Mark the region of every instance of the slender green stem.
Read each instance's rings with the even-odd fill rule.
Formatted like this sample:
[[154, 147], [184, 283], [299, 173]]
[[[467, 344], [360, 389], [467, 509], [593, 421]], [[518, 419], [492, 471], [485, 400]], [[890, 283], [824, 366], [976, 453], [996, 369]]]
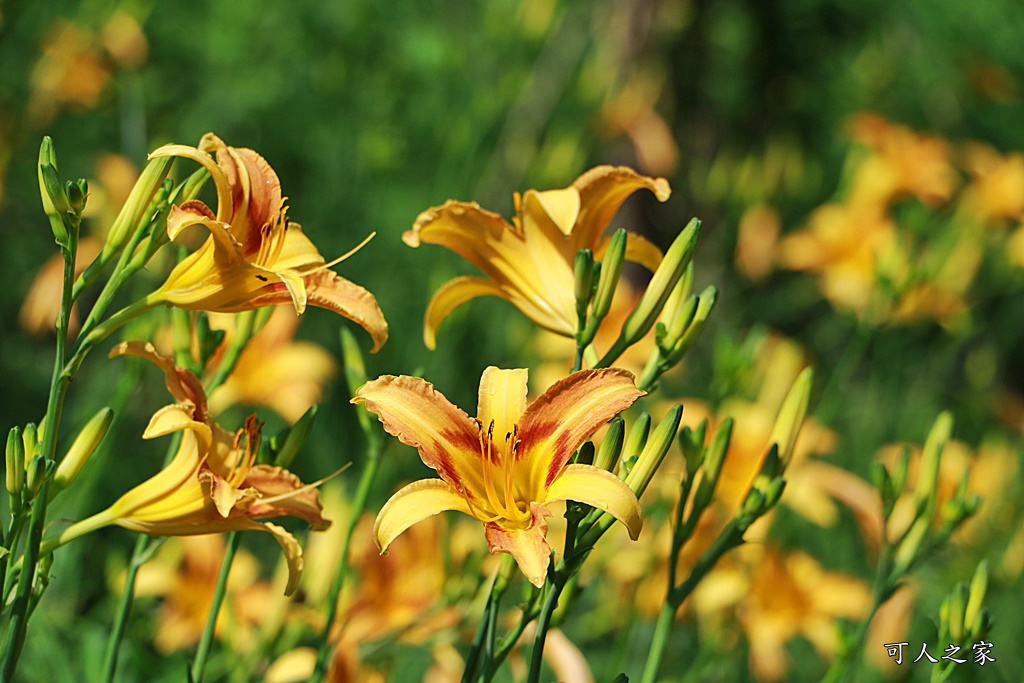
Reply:
[[233, 370], [241, 354], [246, 347], [254, 332], [255, 310], [250, 310], [236, 315], [236, 325], [232, 340], [225, 351], [224, 355], [215, 372], [207, 384], [207, 389], [210, 393], [224, 382]]
[[499, 642], [497, 651], [491, 660], [490, 665], [485, 672], [483, 683], [489, 683], [497, 672], [501, 665], [518, 642], [527, 625], [537, 616], [536, 601], [541, 592], [535, 590], [528, 604], [524, 606], [520, 619], [512, 630]]
[[676, 614], [676, 609], [667, 600], [662, 606], [655, 628], [647, 659], [640, 683], [656, 683], [657, 670], [663, 657], [670, 630]]
[[[0, 568], [3, 572], [0, 578], [0, 604], [6, 605], [8, 597], [7, 591], [10, 587], [7, 583], [8, 575], [8, 561], [16, 552], [19, 544], [21, 540], [21, 536], [26, 518], [25, 513], [21, 512], [16, 515], [12, 521], [8, 538], [8, 553], [0, 561]], [[11, 570], [12, 574], [14, 570], [12, 566]], [[16, 563], [15, 567], [19, 567]]]
[[527, 683], [539, 683], [540, 679], [543, 660], [543, 652], [552, 617], [562, 591], [568, 579], [567, 575], [563, 577], [560, 572], [555, 572], [556, 579], [548, 584], [548, 591], [545, 596], [542, 606], [537, 618], [537, 627], [531, 657]]
[[466, 659], [466, 663], [460, 683], [471, 683], [475, 678], [481, 652], [484, 645], [484, 641], [488, 636], [487, 631], [491, 624], [491, 616], [495, 611], [495, 591], [499, 579], [498, 574], [500, 570], [495, 573], [481, 617], [476, 629], [471, 647]]
[[330, 633], [337, 616], [338, 601], [349, 566], [349, 553], [352, 538], [362, 512], [366, 505], [369, 494], [380, 464], [381, 447], [379, 439], [371, 438], [369, 442], [367, 463], [358, 483], [355, 498], [344, 537], [339, 565], [327, 595], [327, 610], [324, 628], [321, 635], [316, 664], [311, 681], [321, 681], [326, 671], [333, 648], [330, 638]]
[[241, 541], [240, 532], [230, 532], [227, 537], [227, 545], [224, 558], [213, 594], [213, 598], [204, 630], [198, 644], [195, 658], [191, 671], [191, 683], [201, 683], [205, 667], [214, 637], [217, 618], [222, 604], [226, 595], [227, 582], [233, 560]]
[[[0, 662], [0, 683], [7, 683], [13, 679], [18, 659], [25, 641], [30, 610], [30, 602], [46, 519], [46, 513], [49, 497], [49, 477], [44, 477], [44, 482], [31, 503], [32, 508], [29, 531], [9, 624], [3, 645], [3, 658]], [[72, 304], [71, 298], [75, 272], [75, 260], [78, 239], [77, 229], [70, 231], [69, 247], [64, 252], [63, 286], [60, 306], [56, 323], [57, 338], [54, 365], [51, 381], [41, 453], [48, 462], [54, 460], [64, 400], [71, 377], [65, 371], [69, 323]]]
[[101, 324], [95, 327], [85, 336], [80, 338], [75, 352], [64, 368], [63, 372], [68, 382], [76, 374], [90, 350], [105, 339], [112, 333], [131, 320], [159, 305], [159, 302], [153, 302], [143, 298], [120, 310]]
[[138, 535], [134, 549], [128, 565], [127, 574], [111, 632], [109, 636], [105, 655], [102, 680], [106, 683], [111, 683], [115, 680], [118, 656], [120, 645], [134, 602], [134, 589], [138, 571], [142, 564], [138, 559], [142, 554], [149, 541], [148, 536]]

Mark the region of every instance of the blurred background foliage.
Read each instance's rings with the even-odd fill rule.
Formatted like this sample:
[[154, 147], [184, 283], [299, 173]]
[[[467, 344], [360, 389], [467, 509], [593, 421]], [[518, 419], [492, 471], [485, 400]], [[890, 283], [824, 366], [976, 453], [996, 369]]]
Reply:
[[[257, 149], [277, 170], [297, 220], [328, 258], [345, 252], [374, 230], [377, 238], [337, 270], [376, 294], [391, 326], [391, 340], [369, 363], [369, 376], [420, 372], [457, 404], [471, 409], [482, 368], [537, 361], [530, 324], [506, 302], [474, 300], [441, 326], [438, 351], [428, 352], [422, 343], [422, 316], [430, 293], [452, 276], [470, 272], [456, 256], [435, 247], [407, 248], [399, 238], [421, 211], [451, 198], [476, 201], [507, 216], [512, 213], [512, 191], [563, 187], [595, 163], [625, 164], [670, 181], [674, 195], [663, 205], [649, 195], [632, 198], [613, 224], [644, 232], [663, 247], [694, 214], [705, 222], [695, 281], [721, 290], [714, 322], [671, 389], [714, 405], [749, 392], [758, 341], [769, 329], [796, 340], [819, 370], [813, 414], [838, 437], [831, 460], [862, 477], [881, 446], [898, 440], [920, 443], [939, 410], [954, 411], [958, 438], [975, 447], [992, 437], [1019, 444], [1024, 387], [1024, 280], [1007, 241], [1013, 219], [988, 235], [961, 296], [963, 316], [874, 316], [824, 297], [811, 267], [783, 267], [771, 256], [780, 242], [808, 226], [815, 207], [843, 200], [871, 147], [850, 118], [864, 110], [946, 142], [957, 189], [972, 178], [963, 144], [979, 140], [1003, 155], [1023, 148], [1024, 5], [1013, 0], [860, 0], [543, 0], [243, 3], [226, 0], [5, 2], [0, 5], [0, 259], [8, 290], [0, 305], [0, 412], [5, 426], [37, 420], [44, 408], [53, 350], [45, 335], [29, 335], [19, 322], [19, 309], [39, 268], [55, 251], [38, 198], [36, 155], [41, 136], [53, 136], [63, 176], [90, 178], [93, 232], [101, 233], [149, 151], [166, 142], [194, 144], [210, 130], [232, 145]], [[67, 549], [29, 639], [24, 680], [51, 680], [68, 662], [52, 662], [54, 652], [100, 652], [111, 604], [105, 586], [118, 567], [89, 561], [98, 546], [127, 555], [127, 534], [113, 529], [96, 535], [96, 547]], [[118, 436], [91, 465], [79, 493], [64, 504], [69, 518], [94, 510], [151, 472], [161, 450], [136, 438], [149, 414], [166, 400], [158, 383], [142, 397], [131, 395]], [[359, 457], [361, 446], [342, 385], [333, 385], [307, 453], [294, 467], [309, 481]], [[1021, 512], [1019, 501], [990, 523], [1005, 533], [980, 534], [925, 574], [921, 615], [933, 615], [950, 582], [967, 576], [979, 557], [1006, 551]], [[867, 576], [856, 533], [837, 535], [793, 518], [772, 527], [783, 545], [805, 547], [829, 568]], [[947, 200], [893, 197], [885, 209], [905, 233], [925, 244], [955, 234], [967, 224]], [[69, 431], [135, 381], [140, 369], [95, 357], [72, 391]], [[1000, 677], [1024, 670], [1017, 642], [1024, 623], [1012, 600], [995, 604]], [[337, 318], [312, 309], [297, 333], [337, 353]], [[418, 470], [415, 458], [396, 457], [374, 491], [378, 502]], [[708, 680], [739, 680], [747, 674], [741, 662], [701, 662]], [[1005, 572], [995, 590], [1020, 600], [1020, 569]], [[126, 667], [140, 672], [152, 654], [140, 640]], [[768, 228], [739, 229], [761, 209]], [[602, 648], [583, 647], [603, 672]], [[761, 267], [735, 256], [745, 247]], [[807, 642], [791, 646], [797, 656], [810, 653]], [[912, 266], [921, 250], [903, 253]], [[634, 632], [625, 642], [646, 642]]]

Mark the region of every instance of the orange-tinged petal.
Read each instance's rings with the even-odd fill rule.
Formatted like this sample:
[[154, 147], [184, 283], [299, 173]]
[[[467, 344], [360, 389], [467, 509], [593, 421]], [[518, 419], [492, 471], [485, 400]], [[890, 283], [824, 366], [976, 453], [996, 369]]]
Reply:
[[538, 587], [544, 585], [550, 560], [550, 548], [546, 540], [547, 523], [544, 517], [550, 515], [549, 511], [535, 503], [532, 508], [533, 522], [529, 527], [522, 529], [506, 529], [494, 523], [485, 524], [485, 534], [490, 552], [494, 554], [504, 552], [511, 554], [528, 580]]
[[461, 276], [453, 279], [441, 286], [433, 295], [427, 307], [424, 322], [424, 344], [433, 351], [436, 347], [436, 332], [443, 321], [456, 309], [463, 304], [479, 296], [496, 296], [508, 299], [508, 295], [492, 280], [485, 278], [466, 276]]
[[308, 304], [333, 311], [353, 321], [369, 333], [373, 342], [371, 353], [376, 353], [388, 339], [389, 331], [388, 324], [374, 296], [367, 290], [330, 270], [322, 270], [308, 275], [304, 279]]
[[498, 214], [484, 209], [474, 202], [469, 203], [450, 200], [440, 207], [434, 207], [420, 214], [411, 229], [403, 234], [403, 241], [410, 246], [416, 247], [423, 243], [436, 244], [447, 248], [463, 257], [500, 285], [506, 285], [530, 299], [543, 299], [544, 292], [538, 289], [537, 275], [532, 265], [533, 261], [522, 235]]
[[298, 476], [283, 468], [265, 465], [256, 465], [247, 473], [244, 484], [260, 491], [262, 496], [248, 511], [252, 517], [292, 516], [308, 522], [313, 530], [322, 531], [330, 527], [331, 522], [322, 516], [323, 512], [318, 489], [305, 486]]
[[417, 448], [424, 463], [438, 472], [443, 479], [460, 491], [482, 492], [480, 433], [476, 423], [463, 411], [450, 402], [428, 382], [416, 377], [387, 375], [366, 383], [357, 390], [352, 402], [365, 404], [367, 409], [376, 414], [387, 431], [404, 443]]
[[161, 356], [150, 342], [136, 341], [126, 341], [118, 344], [109, 353], [110, 358], [127, 355], [143, 358], [153, 363], [164, 372], [167, 389], [178, 402], [193, 407], [193, 420], [204, 421], [208, 418], [207, 401], [204, 388], [195, 374], [188, 370], [176, 366], [172, 358]]
[[662, 178], [652, 178], [640, 175], [628, 167], [599, 166], [586, 172], [574, 181], [573, 186], [579, 191], [581, 202], [581, 209], [572, 237], [576, 249], [592, 247], [600, 235], [608, 226], [624, 200], [635, 191], [646, 188], [655, 194], [656, 198], [662, 202], [667, 200], [671, 192], [668, 182]]
[[537, 501], [553, 482], [572, 454], [595, 430], [634, 402], [637, 398], [645, 393], [635, 387], [633, 375], [627, 371], [619, 368], [579, 371], [557, 382], [528, 407], [519, 423], [519, 435], [523, 446], [518, 457], [531, 464], [528, 481], [520, 483], [529, 487]]
[[209, 154], [197, 148], [178, 144], [171, 144], [160, 147], [149, 155], [149, 159], [161, 157], [176, 156], [191, 159], [203, 166], [211, 175], [215, 185], [218, 197], [218, 208], [217, 221], [228, 221], [231, 217], [231, 189], [223, 171]]
[[399, 490], [387, 501], [378, 514], [374, 524], [373, 535], [378, 546], [384, 553], [393, 540], [412, 525], [429, 517], [445, 511], [455, 510], [474, 516], [465, 496], [445, 481], [434, 479], [426, 479], [413, 482]]
[[508, 435], [512, 434], [514, 427], [519, 421], [526, 409], [527, 403], [527, 387], [528, 371], [524, 369], [501, 369], [491, 366], [484, 370], [480, 380], [477, 418], [484, 430], [489, 430], [493, 421], [493, 438], [499, 449]]
[[615, 475], [607, 471], [590, 465], [578, 464], [570, 464], [561, 472], [548, 489], [544, 503], [560, 500], [570, 500], [593, 506], [610, 514], [625, 525], [632, 540], [636, 540], [642, 528], [643, 520], [641, 508], [635, 495], [627, 485]]

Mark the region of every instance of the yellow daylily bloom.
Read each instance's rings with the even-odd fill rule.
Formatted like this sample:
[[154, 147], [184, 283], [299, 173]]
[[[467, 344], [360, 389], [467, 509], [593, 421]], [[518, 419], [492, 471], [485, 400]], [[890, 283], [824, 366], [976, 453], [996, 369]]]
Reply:
[[511, 553], [528, 579], [538, 587], [544, 583], [551, 552], [546, 540], [546, 504], [569, 499], [604, 510], [623, 523], [634, 540], [642, 527], [642, 513], [634, 493], [612, 473], [589, 465], [567, 464], [570, 457], [594, 431], [645, 393], [635, 388], [632, 375], [623, 369], [584, 370], [560, 381], [527, 406], [527, 370], [488, 367], [481, 376], [477, 419], [472, 419], [422, 379], [405, 376], [383, 376], [362, 386], [352, 400], [377, 414], [386, 430], [404, 443], [417, 448], [424, 463], [437, 471], [441, 478], [416, 481], [399, 490], [383, 507], [375, 521], [374, 538], [383, 552], [400, 533], [421, 520], [447, 510], [458, 510], [483, 522], [490, 552]]
[[[429, 348], [435, 348], [436, 330], [453, 310], [477, 296], [492, 295], [508, 300], [539, 326], [565, 336], [574, 336], [578, 322], [574, 294], [574, 264], [577, 251], [588, 247], [600, 259], [610, 239], [602, 236], [622, 202], [635, 191], [646, 187], [661, 201], [667, 200], [671, 191], [666, 179], [645, 177], [626, 167], [599, 166], [578, 177], [569, 188], [545, 191], [528, 190], [522, 197], [514, 194], [516, 214], [511, 225], [498, 214], [484, 209], [474, 202], [450, 201], [421, 213], [410, 230], [403, 234], [404, 242], [414, 248], [425, 242], [447, 247], [479, 268], [486, 277], [462, 276], [449, 281], [434, 294], [425, 314], [424, 341]], [[630, 233], [625, 257], [654, 271], [661, 261], [661, 250], [640, 235]]]
[[132, 355], [149, 359], [164, 371], [168, 388], [178, 403], [164, 407], [153, 416], [142, 438], [151, 438], [181, 431], [181, 443], [175, 456], [163, 470], [126, 493], [107, 509], [75, 524], [43, 545], [50, 550], [96, 529], [113, 524], [141, 533], [157, 536], [184, 536], [251, 529], [270, 532], [280, 544], [288, 560], [290, 574], [286, 593], [290, 594], [296, 587], [302, 571], [302, 549], [294, 537], [282, 527], [258, 519], [282, 516], [298, 517], [308, 522], [316, 530], [326, 529], [331, 523], [322, 517], [318, 491], [314, 487], [305, 485], [292, 473], [282, 468], [255, 464], [260, 427], [253, 416], [248, 419], [243, 429], [232, 435], [211, 420], [203, 387], [193, 373], [176, 367], [171, 359], [160, 356], [149, 342], [123, 342], [111, 351], [111, 356]]
[[205, 244], [175, 267], [163, 285], [146, 299], [149, 304], [165, 303], [189, 310], [237, 312], [274, 304], [291, 303], [300, 316], [308, 304], [329, 309], [359, 324], [372, 336], [375, 352], [387, 340], [388, 326], [373, 294], [328, 269], [354, 252], [349, 253], [328, 264], [297, 224], [289, 220], [277, 173], [254, 150], [229, 147], [211, 132], [204, 136], [198, 148], [181, 145], [166, 145], [153, 152], [149, 157], [180, 156], [199, 162], [211, 175], [219, 195], [216, 214], [200, 200], [191, 200], [172, 207], [167, 223], [168, 236], [174, 240], [187, 226], [202, 225], [211, 232]]

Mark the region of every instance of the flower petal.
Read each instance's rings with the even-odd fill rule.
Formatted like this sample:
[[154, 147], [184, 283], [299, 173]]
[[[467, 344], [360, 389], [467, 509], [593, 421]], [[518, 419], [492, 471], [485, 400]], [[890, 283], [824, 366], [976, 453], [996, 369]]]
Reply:
[[507, 529], [496, 523], [486, 523], [485, 533], [490, 553], [506, 552], [511, 554], [528, 580], [539, 588], [545, 582], [550, 561], [550, 548], [546, 540], [547, 523], [544, 517], [551, 513], [544, 508], [534, 503], [533, 508], [533, 523], [525, 529]]
[[[626, 260], [639, 264], [652, 272], [656, 271], [663, 258], [663, 253], [661, 249], [641, 235], [633, 232], [628, 232], [625, 255]], [[595, 260], [603, 260], [611, 239], [610, 234], [600, 240], [598, 245], [594, 252]]]
[[519, 434], [523, 447], [518, 456], [530, 463], [529, 480], [520, 484], [529, 486], [534, 500], [540, 500], [573, 453], [594, 431], [645, 393], [634, 386], [633, 375], [622, 368], [586, 370], [575, 373], [553, 385], [528, 407], [519, 423]]
[[393, 540], [412, 525], [429, 517], [445, 511], [454, 510], [473, 516], [465, 496], [445, 481], [434, 479], [428, 479], [412, 482], [395, 493], [384, 505], [376, 518], [373, 531], [374, 539], [383, 554]]
[[600, 166], [587, 171], [574, 181], [573, 185], [580, 193], [581, 209], [572, 237], [574, 248], [591, 248], [607, 227], [625, 199], [635, 191], [645, 188], [653, 192], [659, 201], [663, 202], [667, 200], [671, 192], [668, 182], [662, 178], [652, 178], [641, 175], [627, 167]]
[[458, 307], [476, 297], [490, 295], [508, 299], [508, 295], [492, 280], [485, 278], [466, 276], [461, 276], [453, 279], [444, 284], [434, 293], [427, 307], [424, 320], [424, 342], [427, 347], [432, 350], [436, 349], [436, 332], [442, 322]]
[[531, 198], [535, 198], [546, 215], [562, 235], [569, 236], [572, 232], [580, 211], [581, 205], [579, 191], [574, 187], [545, 191], [527, 191], [524, 197], [524, 206], [529, 207], [531, 203]]
[[164, 372], [167, 389], [178, 402], [193, 408], [192, 419], [199, 421], [208, 420], [207, 398], [202, 384], [193, 372], [176, 366], [172, 358], [162, 356], [150, 342], [138, 341], [126, 341], [118, 344], [109, 353], [110, 358], [127, 355], [143, 358], [153, 363]]
[[527, 404], [527, 387], [528, 371], [524, 369], [501, 369], [491, 366], [485, 369], [480, 379], [477, 418], [483, 429], [488, 430], [493, 420], [493, 438], [500, 448], [507, 435], [511, 434], [525, 411]]
[[444, 480], [460, 491], [465, 491], [467, 486], [471, 495], [481, 494], [484, 490], [480, 464], [481, 453], [480, 434], [477, 424], [463, 411], [452, 404], [428, 382], [416, 377], [387, 375], [366, 383], [356, 391], [351, 403], [365, 403], [367, 409], [376, 414], [387, 431], [404, 443], [417, 448], [424, 463], [437, 471]]
[[624, 482], [610, 472], [590, 465], [578, 464], [570, 464], [561, 472], [548, 489], [546, 498], [541, 502], [546, 503], [558, 500], [570, 500], [589, 505], [607, 512], [625, 525], [632, 540], [636, 540], [642, 528], [643, 520], [641, 508], [635, 494]]
[[369, 333], [373, 341], [372, 353], [376, 353], [388, 339], [389, 329], [387, 322], [374, 295], [362, 287], [329, 270], [322, 270], [305, 276], [304, 280], [308, 304], [333, 311], [353, 321]]
[[306, 487], [296, 475], [283, 468], [265, 465], [255, 465], [246, 476], [243, 485], [259, 490], [263, 497], [252, 505], [247, 513], [250, 517], [257, 518], [280, 516], [289, 516], [303, 519], [316, 531], [323, 531], [330, 527], [331, 522], [322, 516], [323, 512], [318, 489]]

